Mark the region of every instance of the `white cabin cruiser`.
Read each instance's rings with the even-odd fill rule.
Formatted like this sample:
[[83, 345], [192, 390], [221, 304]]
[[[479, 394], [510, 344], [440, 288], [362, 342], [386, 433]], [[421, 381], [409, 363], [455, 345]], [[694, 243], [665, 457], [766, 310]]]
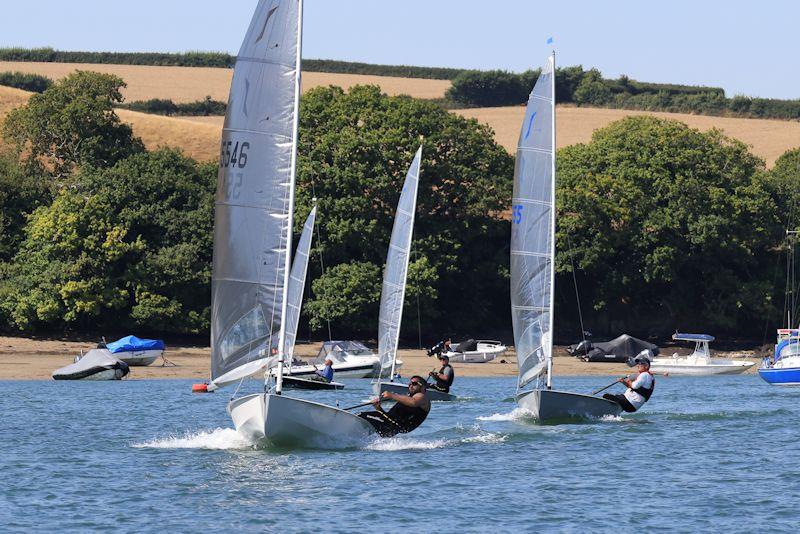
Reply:
[[[313, 375], [324, 365], [324, 361], [329, 358], [333, 361], [333, 370], [337, 379], [346, 378], [377, 378], [380, 371], [380, 359], [373, 351], [363, 344], [357, 341], [326, 341], [322, 346], [316, 357], [308, 363], [301, 360], [294, 360], [292, 364], [284, 370], [284, 376], [302, 377]], [[395, 366], [397, 370], [402, 366], [403, 362], [398, 360]]]
[[491, 361], [505, 353], [508, 348], [502, 342], [493, 340], [468, 340], [458, 344], [455, 348], [443, 353], [448, 356], [451, 363], [485, 363]]
[[671, 357], [661, 357], [652, 359], [651, 371], [676, 376], [703, 376], [741, 373], [753, 366], [753, 362], [732, 360], [723, 358], [716, 358], [711, 356], [709, 345], [716, 338], [707, 334], [675, 333], [671, 338], [676, 341], [687, 341], [695, 343], [694, 351], [687, 356], [681, 356], [676, 353]]

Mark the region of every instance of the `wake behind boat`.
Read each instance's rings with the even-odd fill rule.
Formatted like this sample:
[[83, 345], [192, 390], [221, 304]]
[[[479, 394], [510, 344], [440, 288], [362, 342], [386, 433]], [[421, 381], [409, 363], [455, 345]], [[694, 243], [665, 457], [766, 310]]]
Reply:
[[[599, 417], [618, 414], [623, 410], [619, 404], [603, 398], [552, 389], [552, 350], [555, 240], [555, 59], [553, 54], [543, 68], [529, 98], [517, 148], [512, 211], [511, 256], [510, 260], [512, 321], [519, 372], [516, 400], [519, 406], [541, 422], [577, 417]], [[522, 390], [533, 381], [536, 386], [531, 390]]]

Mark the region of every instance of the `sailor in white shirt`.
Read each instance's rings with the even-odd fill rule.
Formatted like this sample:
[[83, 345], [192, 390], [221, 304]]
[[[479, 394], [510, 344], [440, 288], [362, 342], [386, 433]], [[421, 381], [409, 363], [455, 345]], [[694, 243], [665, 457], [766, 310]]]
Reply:
[[605, 394], [603, 398], [616, 402], [627, 412], [635, 412], [649, 399], [653, 392], [655, 384], [654, 378], [650, 371], [650, 360], [647, 354], [639, 354], [634, 361], [637, 366], [638, 375], [633, 381], [627, 377], [622, 377], [618, 381], [628, 387], [624, 394]]

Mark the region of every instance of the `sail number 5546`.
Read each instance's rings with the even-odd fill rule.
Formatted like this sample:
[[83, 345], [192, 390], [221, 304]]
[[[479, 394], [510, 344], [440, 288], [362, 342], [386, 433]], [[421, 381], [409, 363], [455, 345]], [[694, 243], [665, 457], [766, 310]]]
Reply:
[[243, 168], [246, 166], [248, 158], [248, 151], [250, 147], [250, 142], [241, 142], [225, 141], [223, 140], [221, 144], [220, 159], [220, 167], [229, 168]]

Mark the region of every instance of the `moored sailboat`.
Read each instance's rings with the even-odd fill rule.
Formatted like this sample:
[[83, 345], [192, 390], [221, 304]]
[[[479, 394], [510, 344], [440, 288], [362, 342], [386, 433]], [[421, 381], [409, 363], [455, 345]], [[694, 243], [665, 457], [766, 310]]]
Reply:
[[265, 392], [234, 399], [228, 404], [228, 411], [238, 432], [251, 440], [266, 440], [277, 445], [302, 445], [335, 446], [357, 442], [375, 433], [371, 424], [355, 415], [331, 406], [283, 395], [283, 369], [286, 358], [286, 346], [289, 273], [296, 168], [301, 56], [302, 0], [260, 0], [236, 61], [222, 138], [219, 177], [215, 203], [214, 260], [212, 279], [212, 346], [210, 391], [258, 373], [266, 373], [272, 367], [277, 367], [274, 390], [265, 382]]
[[[511, 253], [510, 257], [512, 322], [518, 365], [517, 403], [540, 422], [578, 417], [597, 417], [620, 414], [621, 408], [617, 403], [598, 397], [552, 389], [552, 365], [555, 234], [555, 55], [548, 59], [529, 97], [517, 148], [512, 211]], [[531, 383], [536, 383], [532, 389], [523, 389]]]

